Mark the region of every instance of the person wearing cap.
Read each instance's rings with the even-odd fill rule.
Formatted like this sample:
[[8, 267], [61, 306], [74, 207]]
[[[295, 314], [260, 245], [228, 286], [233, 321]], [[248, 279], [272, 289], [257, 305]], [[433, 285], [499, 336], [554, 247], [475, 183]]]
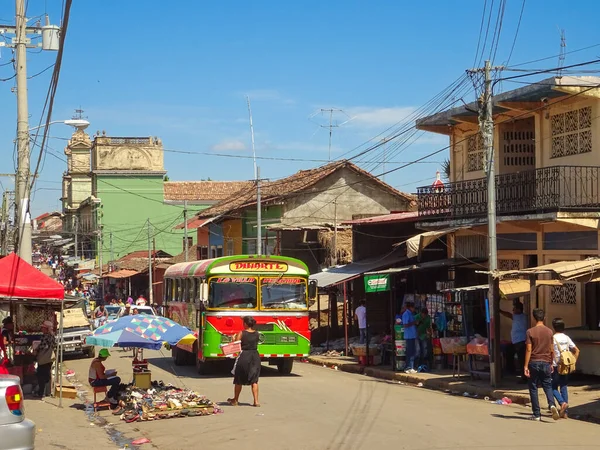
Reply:
[[40, 342], [35, 351], [37, 366], [37, 373], [38, 389], [37, 394], [40, 398], [44, 396], [47, 384], [50, 382], [52, 365], [54, 358], [54, 352], [56, 344], [56, 340], [53, 333], [54, 329], [54, 325], [52, 321], [46, 320], [41, 325], [42, 336]]
[[110, 403], [114, 405], [118, 404], [117, 396], [118, 392], [118, 388], [121, 382], [120, 377], [116, 376], [116, 370], [112, 370], [108, 371], [108, 375], [105, 367], [103, 363], [110, 355], [108, 349], [104, 348], [98, 352], [98, 357], [93, 360], [90, 366], [88, 378], [89, 384], [93, 387], [110, 386], [106, 400]]

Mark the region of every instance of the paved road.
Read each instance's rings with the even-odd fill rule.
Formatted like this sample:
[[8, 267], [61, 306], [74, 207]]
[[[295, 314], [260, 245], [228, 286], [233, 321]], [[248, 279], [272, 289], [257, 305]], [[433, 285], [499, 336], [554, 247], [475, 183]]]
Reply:
[[[548, 415], [541, 423], [529, 421], [530, 410], [522, 407], [493, 405], [482, 400], [468, 399], [305, 364], [296, 363], [293, 376], [282, 377], [265, 365], [260, 383], [262, 408], [250, 407], [251, 393], [245, 389], [240, 400], [248, 406], [224, 407], [225, 413], [221, 415], [128, 424], [121, 422], [106, 412], [101, 414], [108, 420], [116, 423], [116, 429], [133, 438], [144, 436], [151, 439], [155, 448], [171, 450], [214, 446], [220, 450], [245, 448], [252, 449], [371, 450], [378, 447], [405, 449], [483, 449], [492, 448], [515, 449], [598, 449], [598, 425], [573, 420], [553, 421]], [[219, 376], [197, 377], [192, 367], [173, 367], [168, 353], [146, 352], [146, 356], [153, 365], [153, 378], [188, 387], [204, 394], [214, 401], [223, 401], [232, 394], [231, 376], [224, 370]], [[115, 349], [106, 366], [117, 368], [123, 377], [130, 373], [130, 357]], [[83, 380], [87, 373], [89, 359], [66, 362]]]

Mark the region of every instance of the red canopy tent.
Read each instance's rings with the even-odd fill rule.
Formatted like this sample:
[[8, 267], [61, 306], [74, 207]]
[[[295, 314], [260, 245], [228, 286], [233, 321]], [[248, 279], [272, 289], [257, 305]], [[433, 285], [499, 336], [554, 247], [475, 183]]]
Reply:
[[60, 300], [64, 299], [64, 288], [62, 285], [32, 266], [15, 254], [12, 253], [0, 260], [0, 297], [9, 298], [19, 298], [56, 300]]

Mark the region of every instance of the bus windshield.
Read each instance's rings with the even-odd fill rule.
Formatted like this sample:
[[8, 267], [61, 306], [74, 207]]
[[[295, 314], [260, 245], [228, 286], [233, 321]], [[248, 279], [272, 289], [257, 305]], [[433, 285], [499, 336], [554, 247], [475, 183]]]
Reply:
[[261, 303], [263, 309], [286, 309], [307, 310], [306, 287], [306, 280], [302, 278], [284, 277], [278, 277], [276, 278], [262, 278], [261, 283]]
[[209, 308], [231, 308], [252, 309], [257, 307], [257, 277], [234, 277], [226, 276], [224, 277], [214, 277], [209, 280]]

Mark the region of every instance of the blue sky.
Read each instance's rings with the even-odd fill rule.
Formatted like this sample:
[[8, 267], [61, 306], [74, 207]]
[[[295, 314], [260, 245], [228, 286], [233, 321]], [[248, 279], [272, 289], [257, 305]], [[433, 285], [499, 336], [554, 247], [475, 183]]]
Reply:
[[[336, 122], [354, 119], [333, 131], [333, 158], [342, 155], [381, 133], [439, 93], [474, 63], [484, 2], [471, 0], [456, 2], [343, 1], [169, 2], [150, 0], [74, 1], [53, 120], [68, 119], [81, 106], [91, 123], [89, 131], [104, 130], [111, 136], [159, 136], [167, 150], [206, 152], [213, 156], [165, 152], [165, 165], [171, 180], [193, 180], [210, 177], [216, 180], [250, 179], [253, 175], [251, 156], [250, 137], [245, 95], [251, 98], [258, 156], [326, 160], [328, 156], [328, 131], [323, 127], [329, 118], [317, 113], [321, 108], [343, 109], [333, 115]], [[600, 2], [579, 0], [574, 10], [557, 1], [527, 0], [511, 65], [559, 54], [560, 28], [565, 29], [568, 52], [600, 42], [596, 21], [600, 13]], [[0, 140], [4, 173], [14, 171], [12, 154], [15, 131], [16, 104], [12, 81], [0, 82]], [[57, 208], [64, 162], [49, 154], [45, 160], [32, 207], [34, 215]], [[403, 191], [414, 192], [415, 187], [432, 182], [444, 153], [431, 158], [431, 163], [413, 165], [385, 177], [387, 182]], [[522, 0], [508, 0], [495, 64], [503, 64], [512, 46]], [[387, 164], [388, 170], [446, 145], [445, 138], [427, 133]], [[314, 161], [259, 161], [262, 177], [276, 179], [321, 164]], [[31, 126], [38, 122], [51, 73], [50, 69], [29, 81]], [[28, 17], [49, 13], [53, 23], [60, 21], [61, 0], [29, 0]], [[29, 75], [35, 74], [54, 62], [55, 53], [29, 53]], [[50, 145], [59, 156], [71, 131], [61, 124], [52, 126]], [[565, 65], [597, 58], [600, 46], [566, 56]], [[4, 24], [14, 16], [14, 2], [1, 2], [0, 19]], [[528, 67], [551, 68], [558, 63], [557, 57]], [[0, 66], [0, 78], [9, 78], [14, 70], [10, 65]], [[10, 61], [11, 53], [7, 48], [1, 50], [0, 64]], [[376, 174], [383, 172], [381, 165], [362, 164]], [[384, 159], [380, 150], [369, 155], [376, 161]], [[472, 90], [463, 96], [466, 102], [475, 99]], [[1, 178], [4, 187], [12, 186], [12, 179]], [[497, 4], [496, 0], [490, 33], [491, 40]], [[505, 82], [504, 89], [519, 87]], [[227, 159], [214, 153], [233, 155]]]

